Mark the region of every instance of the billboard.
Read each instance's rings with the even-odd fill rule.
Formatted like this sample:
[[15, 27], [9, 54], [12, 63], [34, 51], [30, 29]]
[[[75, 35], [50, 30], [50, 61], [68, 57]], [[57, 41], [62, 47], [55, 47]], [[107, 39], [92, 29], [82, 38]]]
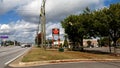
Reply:
[[4, 39], [8, 38], [8, 36], [0, 36], [0, 38]]

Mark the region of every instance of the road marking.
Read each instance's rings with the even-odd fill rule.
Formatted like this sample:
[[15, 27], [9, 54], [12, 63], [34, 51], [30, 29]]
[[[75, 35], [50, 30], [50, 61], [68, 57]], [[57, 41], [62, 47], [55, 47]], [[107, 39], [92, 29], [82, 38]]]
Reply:
[[26, 52], [30, 50], [31, 48], [27, 50], [26, 50], [14, 58], [5, 63], [5, 67], [7, 65], [21, 56]]

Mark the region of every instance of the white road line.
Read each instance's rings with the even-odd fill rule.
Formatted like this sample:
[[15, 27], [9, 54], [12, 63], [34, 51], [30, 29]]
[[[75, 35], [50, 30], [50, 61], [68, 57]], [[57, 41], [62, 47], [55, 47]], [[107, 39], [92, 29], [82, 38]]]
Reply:
[[27, 50], [26, 50], [16, 57], [12, 59], [5, 63], [5, 67], [7, 65], [21, 56], [26, 52], [30, 50], [29, 49]]

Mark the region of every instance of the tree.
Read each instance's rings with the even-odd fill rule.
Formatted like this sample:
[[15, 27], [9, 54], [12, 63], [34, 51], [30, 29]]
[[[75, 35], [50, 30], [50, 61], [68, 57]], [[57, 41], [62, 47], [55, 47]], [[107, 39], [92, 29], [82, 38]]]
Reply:
[[87, 41], [88, 46], [86, 47], [91, 47], [91, 43], [93, 43], [91, 41]]
[[67, 35], [63, 36], [65, 37], [63, 47], [68, 47]]
[[51, 39], [49, 39], [47, 40], [50, 47], [51, 48], [52, 48], [53, 40]]
[[89, 9], [87, 7], [83, 14], [77, 15], [72, 15], [68, 16], [65, 20], [64, 18], [64, 21], [61, 22], [63, 27], [64, 29], [65, 27], [65, 32], [68, 36], [69, 40], [73, 42], [74, 46], [73, 47], [81, 48], [80, 49], [82, 52], [83, 50], [83, 38], [85, 37], [89, 37], [94, 36], [94, 35], [93, 31], [94, 33], [93, 29], [92, 25], [93, 27], [92, 23], [93, 19], [92, 20], [92, 15]]
[[[104, 37], [99, 41], [101, 42], [101, 46], [108, 46], [109, 44], [109, 38], [108, 37]], [[110, 42], [111, 44], [111, 41]]]
[[110, 38], [114, 43], [113, 47], [114, 45], [114, 53], [116, 53], [116, 43], [117, 41], [120, 37], [120, 14], [119, 16], [120, 12], [120, 3], [116, 4], [109, 5], [111, 6], [109, 8], [105, 8], [99, 11], [97, 11], [94, 13], [95, 17], [95, 23], [97, 24], [93, 24], [97, 27], [95, 28], [99, 30], [98, 31], [101, 37], [102, 36], [109, 36]]
[[14, 41], [9, 40], [5, 42], [9, 44], [7, 45], [14, 45]]
[[[65, 32], [68, 36], [69, 40], [73, 42], [74, 44], [74, 46], [83, 47], [83, 38], [99, 37], [104, 37], [108, 36], [109, 38], [109, 44], [110, 46], [110, 41], [111, 39], [114, 43], [114, 53], [116, 53], [116, 43], [117, 41], [120, 37], [120, 14], [119, 16], [120, 12], [120, 3], [115, 4], [110, 5], [110, 7], [108, 8], [104, 8], [100, 10], [91, 12], [88, 7], [87, 9], [86, 7], [86, 11], [85, 9], [84, 12], [78, 15], [71, 15], [66, 18], [61, 22], [63, 27], [65, 30]], [[83, 50], [83, 49], [84, 48], [80, 49]]]
[[112, 19], [108, 22], [109, 24], [109, 32], [110, 36], [114, 43], [114, 53], [116, 53], [116, 43], [117, 41], [120, 37], [120, 14], [119, 16], [120, 12], [120, 3], [116, 4], [112, 4], [109, 9], [108, 11], [109, 13], [109, 17]]
[[120, 37], [117, 41], [118, 44], [120, 44]]
[[41, 33], [40, 33], [36, 36], [35, 41], [35, 42], [38, 46], [39, 47], [40, 47], [41, 41]]

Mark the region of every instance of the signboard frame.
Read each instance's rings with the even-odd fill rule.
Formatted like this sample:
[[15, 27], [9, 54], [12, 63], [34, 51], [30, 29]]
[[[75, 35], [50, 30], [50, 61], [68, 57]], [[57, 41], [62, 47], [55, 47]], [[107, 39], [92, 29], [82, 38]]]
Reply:
[[58, 35], [58, 45], [60, 48], [60, 34], [59, 36], [60, 32], [60, 29], [58, 28], [53, 28], [52, 30], [52, 34], [53, 42], [52, 40], [53, 46], [54, 48], [54, 35]]
[[52, 30], [52, 34], [59, 35], [60, 32], [58, 28], [53, 28]]

